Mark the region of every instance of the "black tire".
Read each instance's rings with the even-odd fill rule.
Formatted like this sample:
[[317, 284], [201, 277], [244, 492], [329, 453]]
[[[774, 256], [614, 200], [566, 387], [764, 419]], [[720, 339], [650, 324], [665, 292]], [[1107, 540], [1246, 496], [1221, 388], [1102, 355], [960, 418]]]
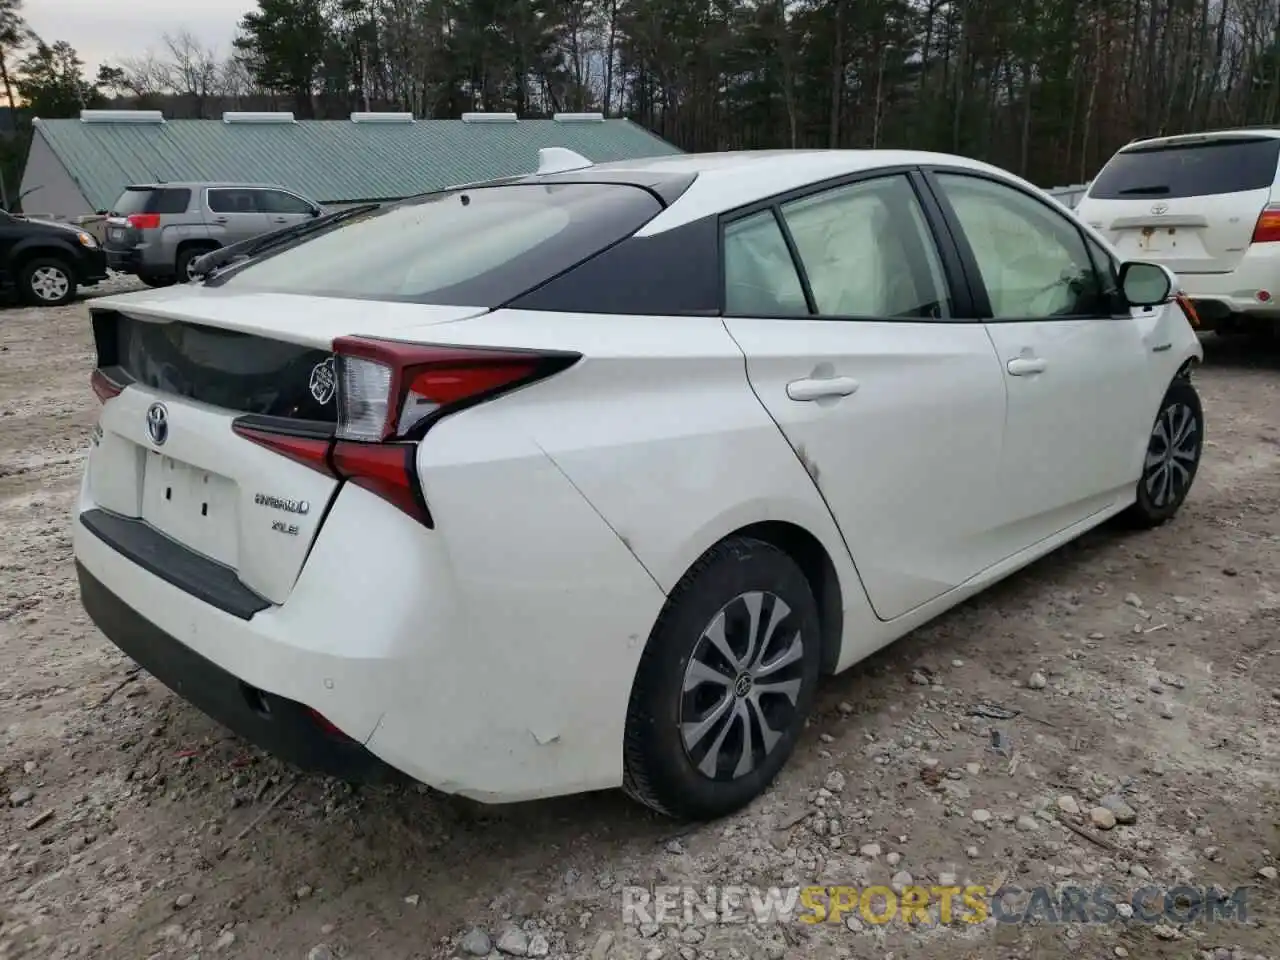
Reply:
[[[782, 550], [758, 540], [734, 536], [716, 545], [699, 559], [672, 592], [650, 636], [640, 662], [629, 703], [624, 749], [624, 789], [631, 797], [665, 815], [688, 820], [714, 819], [741, 809], [767, 788], [794, 750], [812, 704], [819, 673], [821, 637], [818, 608], [809, 583], [797, 564]], [[721, 707], [720, 722], [710, 724], [706, 736], [687, 747], [682, 722], [686, 713], [706, 719], [708, 702]], [[767, 631], [779, 600], [787, 609], [754, 657], [750, 656], [751, 605], [755, 605], [759, 627]], [[685, 691], [685, 678], [695, 656], [699, 665], [710, 667], [731, 683], [703, 682]], [[747, 666], [735, 666], [706, 637], [709, 628], [723, 613], [728, 650]], [[748, 771], [743, 761], [744, 729], [751, 726], [752, 763]], [[789, 683], [796, 700], [775, 690], [764, 692], [765, 676], [768, 684]], [[770, 749], [765, 749], [762, 721], [776, 737]], [[786, 666], [775, 666], [788, 651], [795, 656]], [[695, 763], [695, 757], [716, 771], [710, 776]], [[706, 758], [716, 740], [715, 763]], [[791, 637], [801, 644], [796, 655]]]
[[212, 245], [202, 244], [184, 247], [178, 254], [176, 262], [176, 282], [181, 283], [190, 282], [189, 269], [192, 262], [217, 247]]
[[19, 292], [24, 301], [32, 305], [54, 307], [68, 304], [76, 297], [77, 287], [75, 270], [68, 262], [57, 257], [38, 257], [23, 264], [19, 273]]
[[176, 278], [172, 276], [142, 275], [138, 275], [138, 279], [143, 283], [149, 287], [156, 288], [162, 288], [172, 285], [176, 282]]
[[1150, 437], [1142, 475], [1138, 484], [1136, 501], [1121, 516], [1128, 526], [1139, 529], [1154, 528], [1171, 519], [1178, 511], [1190, 490], [1195, 478], [1203, 449], [1205, 428], [1202, 406], [1197, 391], [1188, 377], [1178, 377], [1171, 385], [1162, 401]]

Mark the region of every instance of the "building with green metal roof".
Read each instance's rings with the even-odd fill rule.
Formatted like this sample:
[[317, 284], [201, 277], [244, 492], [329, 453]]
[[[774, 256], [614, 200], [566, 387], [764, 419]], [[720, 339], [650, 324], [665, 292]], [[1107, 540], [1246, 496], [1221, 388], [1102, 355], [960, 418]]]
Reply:
[[327, 205], [396, 199], [456, 184], [534, 172], [541, 147], [565, 147], [596, 162], [677, 154], [682, 151], [627, 119], [605, 119], [601, 114], [558, 114], [550, 119], [527, 119], [500, 113], [473, 113], [456, 120], [416, 120], [409, 114], [356, 113], [348, 120], [294, 120], [292, 113], [226, 113], [221, 120], [166, 120], [159, 111], [84, 110], [79, 119], [35, 120], [34, 134], [20, 190], [27, 213], [65, 218], [89, 215], [108, 208], [129, 184], [188, 181], [255, 182], [283, 186]]

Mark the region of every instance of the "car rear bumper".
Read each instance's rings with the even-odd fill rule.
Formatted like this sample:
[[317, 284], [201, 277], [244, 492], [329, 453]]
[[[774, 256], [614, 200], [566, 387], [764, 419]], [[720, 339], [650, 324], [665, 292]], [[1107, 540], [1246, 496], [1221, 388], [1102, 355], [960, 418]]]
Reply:
[[119, 250], [105, 249], [105, 255], [106, 261], [111, 270], [122, 273], [137, 274], [141, 265], [141, 256], [137, 250]]
[[1234, 271], [1229, 273], [1211, 274], [1180, 273], [1179, 279], [1183, 292], [1194, 302], [1203, 328], [1211, 329], [1241, 316], [1254, 316], [1280, 318], [1280, 248], [1280, 244], [1257, 244], [1250, 248]]
[[[530, 521], [524, 497], [499, 505], [472, 493], [474, 517], [452, 511], [466, 550], [359, 487], [346, 486], [337, 494], [297, 581], [284, 602], [239, 617], [193, 594], [174, 571], [164, 578], [89, 528], [82, 518], [102, 512], [85, 477], [73, 523], [73, 550], [88, 592], [84, 606], [108, 638], [198, 707], [254, 742], [313, 769], [371, 769], [357, 750], [336, 758], [297, 730], [309, 707], [385, 764], [431, 787], [485, 802], [510, 802], [615, 787], [622, 782], [622, 747], [627, 705], [640, 653], [666, 598], [633, 555], [541, 451], [534, 449], [521, 481], [542, 491], [545, 522]], [[548, 524], [570, 543], [574, 572], [530, 566], [529, 558], [546, 549]], [[259, 694], [282, 706], [289, 731], [267, 726], [251, 708]], [[524, 524], [531, 542], [511, 538]]]
[[155, 678], [203, 712], [247, 740], [301, 769], [332, 775], [352, 782], [381, 782], [398, 780], [402, 775], [378, 759], [356, 740], [326, 729], [303, 704], [253, 687], [181, 643], [121, 600], [78, 561], [76, 565], [82, 603], [89, 616], [107, 638]]

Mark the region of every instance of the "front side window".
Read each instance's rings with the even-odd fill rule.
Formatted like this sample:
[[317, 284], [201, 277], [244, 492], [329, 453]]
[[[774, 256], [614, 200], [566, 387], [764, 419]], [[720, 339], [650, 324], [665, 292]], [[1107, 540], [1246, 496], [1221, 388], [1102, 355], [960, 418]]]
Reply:
[[809, 311], [800, 279], [780, 227], [772, 211], [767, 210], [729, 224], [724, 232], [725, 312], [733, 316], [785, 317], [809, 315]]
[[950, 316], [951, 308], [940, 261], [908, 177], [896, 175], [851, 184], [785, 204], [781, 209], [808, 279], [819, 315], [835, 317], [934, 319]]
[[450, 190], [383, 207], [298, 240], [208, 282], [241, 290], [359, 299], [490, 307], [499, 306], [566, 271], [634, 233], [663, 208], [650, 192], [630, 185], [569, 183], [565, 184], [513, 184]]
[[1014, 188], [979, 177], [955, 174], [939, 174], [936, 181], [951, 205], [975, 257], [995, 319], [1033, 319], [1102, 316], [1111, 314], [1111, 306], [1102, 290], [1081, 231], [1066, 215]]

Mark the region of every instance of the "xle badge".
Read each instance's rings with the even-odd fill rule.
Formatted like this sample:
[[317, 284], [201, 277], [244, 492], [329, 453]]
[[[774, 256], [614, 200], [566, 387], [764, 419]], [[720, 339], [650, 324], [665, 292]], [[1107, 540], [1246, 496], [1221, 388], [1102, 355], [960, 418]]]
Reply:
[[309, 386], [310, 391], [315, 400], [322, 405], [328, 404], [333, 397], [336, 389], [336, 372], [333, 358], [328, 358], [315, 366], [311, 372]]
[[299, 535], [299, 527], [294, 524], [290, 524], [284, 521], [273, 521], [272, 526], [272, 531], [288, 535], [295, 536]]

